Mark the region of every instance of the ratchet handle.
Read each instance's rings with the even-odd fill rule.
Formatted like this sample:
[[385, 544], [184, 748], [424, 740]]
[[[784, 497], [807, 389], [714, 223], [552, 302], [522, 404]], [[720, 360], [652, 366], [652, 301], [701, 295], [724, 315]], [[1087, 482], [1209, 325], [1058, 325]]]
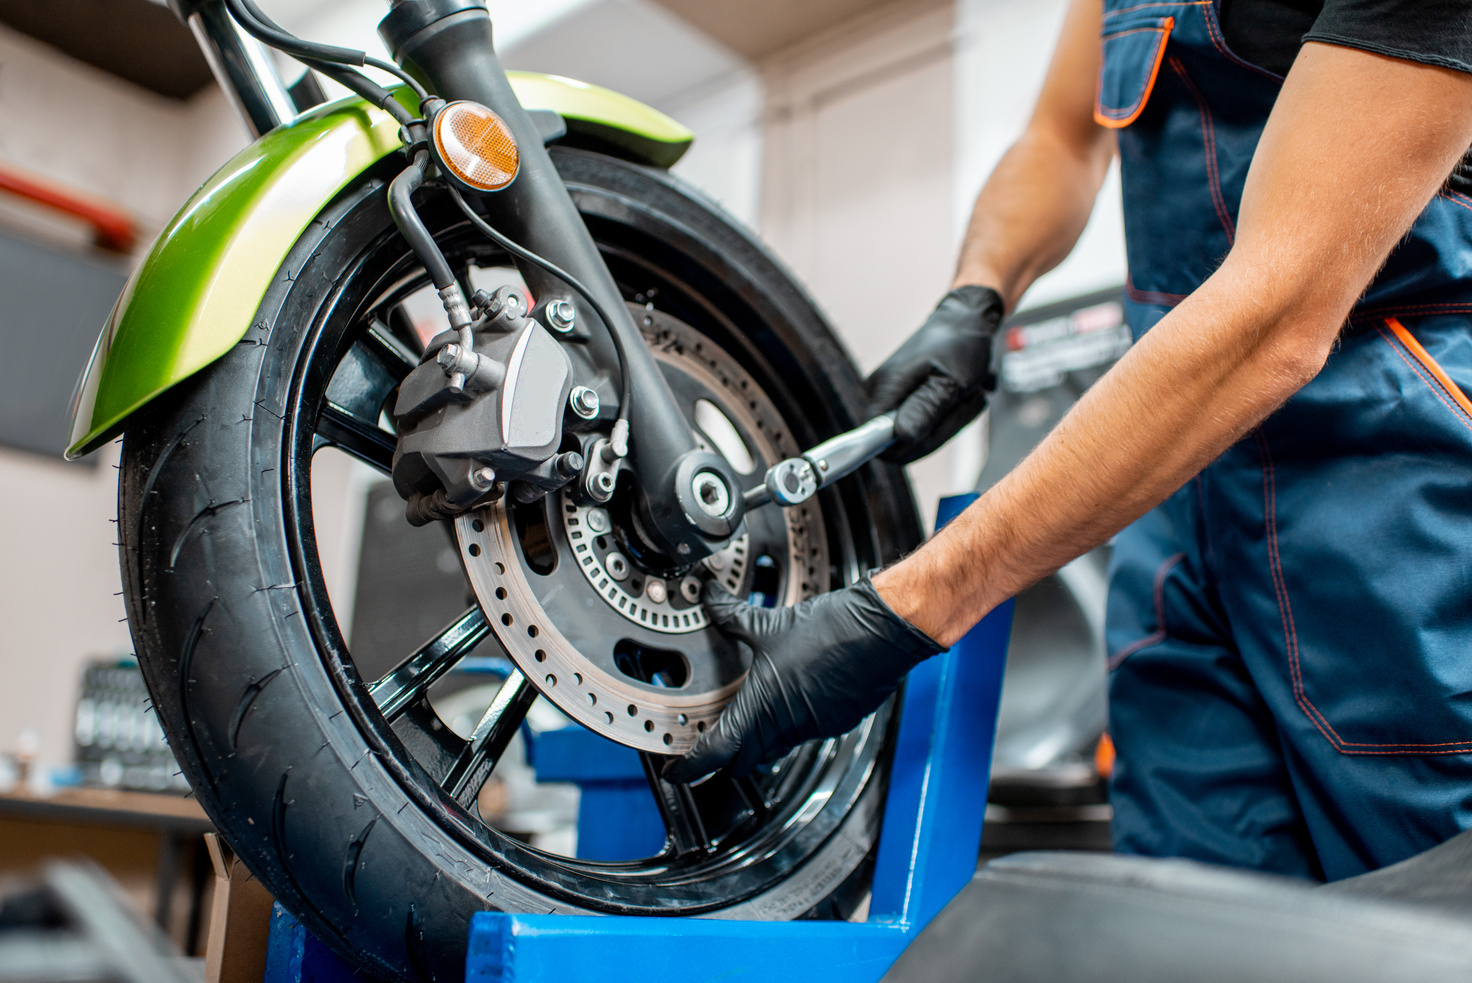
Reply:
[[746, 492], [744, 496], [746, 508], [752, 508], [772, 502], [788, 507], [802, 503], [813, 496], [817, 491], [850, 474], [892, 445], [895, 439], [895, 413], [891, 412], [871, 420], [854, 429], [824, 441], [798, 457], [786, 459], [768, 469], [761, 485]]

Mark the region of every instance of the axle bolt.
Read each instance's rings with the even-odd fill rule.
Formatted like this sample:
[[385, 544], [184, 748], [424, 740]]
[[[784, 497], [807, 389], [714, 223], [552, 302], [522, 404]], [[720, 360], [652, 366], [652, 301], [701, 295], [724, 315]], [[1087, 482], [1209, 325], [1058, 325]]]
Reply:
[[546, 315], [549, 327], [560, 334], [566, 334], [572, 331], [575, 326], [575, 307], [567, 300], [559, 299], [549, 303], [546, 308]]
[[597, 418], [600, 408], [600, 399], [596, 391], [586, 386], [577, 386], [572, 389], [569, 395], [569, 406], [575, 415], [585, 420], [591, 420]]
[[724, 480], [715, 471], [701, 471], [696, 474], [692, 483], [692, 488], [697, 505], [706, 515], [716, 518], [724, 517], [731, 507], [730, 492]]

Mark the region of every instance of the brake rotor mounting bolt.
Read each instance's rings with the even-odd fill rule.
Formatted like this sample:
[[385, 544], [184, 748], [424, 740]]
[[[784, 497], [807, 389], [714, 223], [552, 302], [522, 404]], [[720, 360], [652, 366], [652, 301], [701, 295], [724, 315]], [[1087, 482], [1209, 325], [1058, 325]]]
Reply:
[[684, 577], [680, 584], [680, 590], [682, 595], [687, 602], [695, 603], [700, 600], [702, 589], [702, 582], [699, 578], [692, 575]]
[[575, 415], [585, 420], [591, 420], [597, 418], [600, 408], [600, 399], [596, 391], [586, 386], [577, 386], [572, 389], [569, 395], [569, 405]]
[[651, 579], [646, 586], [646, 593], [648, 598], [652, 603], [661, 604], [667, 600], [668, 596], [667, 586], [663, 580]]
[[610, 518], [606, 510], [599, 508], [590, 508], [585, 516], [585, 522], [588, 529], [596, 534], [606, 533], [611, 527]]
[[724, 553], [715, 553], [707, 558], [705, 562], [708, 568], [717, 572], [724, 570], [726, 566], [726, 558]]
[[609, 575], [613, 580], [621, 582], [628, 578], [630, 571], [629, 562], [620, 552], [610, 552], [605, 559], [605, 567]]
[[549, 303], [546, 308], [546, 316], [548, 324], [553, 330], [563, 334], [569, 333], [574, 329], [576, 321], [575, 307], [567, 300], [559, 299]]

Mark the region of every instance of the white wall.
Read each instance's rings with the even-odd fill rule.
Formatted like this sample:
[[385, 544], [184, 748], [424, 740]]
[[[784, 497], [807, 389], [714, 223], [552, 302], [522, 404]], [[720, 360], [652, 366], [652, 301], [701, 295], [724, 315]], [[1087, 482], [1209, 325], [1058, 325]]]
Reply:
[[[40, 758], [43, 764], [66, 764], [71, 758], [70, 717], [84, 661], [131, 651], [121, 598], [115, 535], [117, 446], [99, 451], [97, 467], [79, 467], [0, 447], [0, 679], [0, 751], [12, 749], [20, 732], [34, 729], [41, 738]], [[0, 161], [32, 171], [60, 184], [114, 201], [137, 217], [144, 247], [198, 185], [246, 141], [244, 131], [214, 87], [185, 103], [161, 97], [75, 61], [6, 28], [0, 29]]]

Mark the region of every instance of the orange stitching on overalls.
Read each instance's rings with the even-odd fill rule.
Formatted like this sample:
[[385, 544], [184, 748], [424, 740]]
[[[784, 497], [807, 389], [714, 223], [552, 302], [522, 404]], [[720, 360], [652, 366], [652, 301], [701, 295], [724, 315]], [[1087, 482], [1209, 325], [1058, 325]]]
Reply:
[[[1118, 129], [1126, 127], [1135, 121], [1143, 111], [1157, 79], [1169, 36], [1174, 27], [1175, 21], [1173, 17], [1166, 17], [1158, 29], [1160, 35], [1152, 60], [1152, 65], [1149, 77], [1137, 101], [1130, 108], [1122, 110], [1111, 108], [1106, 110], [1102, 103], [1103, 85], [1103, 66], [1100, 70], [1100, 78], [1094, 113], [1095, 122], [1107, 128]], [[1125, 113], [1124, 118], [1110, 114]]]
[[[1266, 439], [1259, 430], [1257, 437], [1263, 457], [1265, 521], [1269, 544], [1270, 569], [1284, 624], [1285, 638], [1290, 664], [1290, 675], [1296, 702], [1323, 736], [1341, 753], [1366, 755], [1413, 754], [1458, 754], [1472, 752], [1472, 740], [1415, 744], [1385, 744], [1345, 741], [1306, 695], [1298, 654], [1297, 638], [1277, 541], [1275, 471]], [[1440, 747], [1447, 750], [1427, 750]]]
[[[1399, 322], [1392, 318], [1385, 321], [1395, 332], [1397, 337], [1416, 362], [1412, 362], [1391, 340], [1382, 327], [1379, 332], [1395, 352], [1431, 391], [1434, 397], [1450, 410], [1466, 428], [1472, 431], [1472, 405], [1429, 354], [1409, 333]], [[1423, 373], [1422, 368], [1431, 375], [1430, 379]], [[1456, 403], [1449, 402], [1447, 396]]]
[[1472, 211], [1472, 198], [1451, 189], [1445, 189], [1438, 194], [1451, 202]]
[[1259, 430], [1256, 435], [1263, 461], [1264, 505], [1264, 522], [1268, 543], [1269, 565], [1284, 631], [1286, 654], [1289, 660], [1290, 676], [1295, 702], [1325, 738], [1337, 749], [1342, 750], [1342, 742], [1304, 694], [1299, 663], [1296, 630], [1286, 586], [1286, 578], [1282, 575], [1280, 554], [1277, 545], [1275, 471], [1266, 439]]
[[1205, 157], [1209, 187], [1216, 209], [1225, 231], [1229, 246], [1234, 241], [1235, 229], [1222, 193], [1217, 160], [1214, 125], [1206, 100], [1187, 74], [1178, 57], [1171, 57], [1170, 62], [1171, 66], [1196, 102], [1201, 117]]
[[1220, 30], [1214, 6], [1209, 3], [1208, 10], [1204, 16], [1208, 34], [1213, 44], [1224, 57], [1242, 67], [1246, 68], [1272, 80], [1281, 85], [1284, 78], [1251, 63], [1239, 57], [1226, 46], [1225, 39]]
[[1126, 292], [1130, 299], [1143, 303], [1158, 304], [1162, 306], [1173, 306], [1184, 300], [1189, 295], [1180, 295], [1161, 292], [1140, 290], [1134, 286], [1131, 278], [1127, 276]]
[[1169, 557], [1158, 567], [1154, 580], [1153, 592], [1157, 623], [1156, 631], [1123, 648], [1107, 661], [1107, 671], [1114, 671], [1126, 658], [1143, 649], [1159, 643], [1167, 637], [1163, 596], [1165, 579], [1171, 570], [1186, 557], [1182, 551]]
[[1106, 12], [1101, 20], [1106, 21], [1110, 18], [1137, 10], [1162, 7], [1204, 6], [1212, 4], [1213, 0], [1191, 0], [1191, 2], [1183, 3], [1159, 2], [1145, 3], [1113, 11]]

